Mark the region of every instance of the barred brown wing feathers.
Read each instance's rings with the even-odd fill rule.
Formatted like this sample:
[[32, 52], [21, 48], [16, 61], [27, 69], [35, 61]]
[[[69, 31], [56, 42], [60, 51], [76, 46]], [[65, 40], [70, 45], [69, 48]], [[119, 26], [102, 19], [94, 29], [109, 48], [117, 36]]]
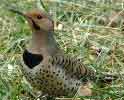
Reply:
[[53, 66], [58, 66], [62, 68], [65, 72], [65, 73], [71, 77], [76, 77], [74, 78], [80, 79], [85, 76], [85, 77], [89, 77], [94, 75], [89, 75], [94, 73], [94, 71], [93, 70], [89, 68], [84, 66], [82, 62], [81, 64], [81, 60], [80, 62], [78, 59], [67, 56], [61, 55], [55, 55], [51, 57], [51, 62]]

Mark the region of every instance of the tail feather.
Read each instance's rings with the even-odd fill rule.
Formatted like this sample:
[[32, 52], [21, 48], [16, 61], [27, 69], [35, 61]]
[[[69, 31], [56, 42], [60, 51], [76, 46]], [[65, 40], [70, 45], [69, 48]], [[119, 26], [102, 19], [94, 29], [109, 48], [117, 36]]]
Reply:
[[117, 74], [116, 74], [102, 73], [98, 75], [96, 75], [95, 81], [102, 83], [110, 84], [114, 81], [120, 78], [119, 77]]

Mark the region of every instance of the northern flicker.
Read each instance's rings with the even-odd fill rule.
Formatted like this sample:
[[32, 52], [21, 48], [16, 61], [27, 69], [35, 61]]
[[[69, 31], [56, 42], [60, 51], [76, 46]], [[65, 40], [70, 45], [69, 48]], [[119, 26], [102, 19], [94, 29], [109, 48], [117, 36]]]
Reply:
[[[77, 59], [64, 54], [63, 50], [60, 49], [54, 37], [54, 23], [52, 19], [46, 14], [43, 12], [39, 10], [33, 10], [29, 12], [25, 13], [19, 11], [13, 10], [15, 9], [10, 9], [10, 10], [19, 14], [25, 17], [25, 18], [28, 22], [32, 31], [32, 40], [31, 38], [30, 43], [28, 46], [24, 51], [23, 56], [23, 67], [21, 68], [28, 82], [35, 88], [40, 91], [42, 91], [43, 95], [48, 94], [48, 95], [57, 97], [62, 96], [74, 96], [77, 91], [79, 87], [85, 85], [88, 81], [86, 80], [93, 80], [95, 77], [96, 71], [91, 68], [86, 67], [82, 62]], [[84, 92], [80, 93], [82, 95], [90, 95], [81, 90]], [[80, 79], [84, 78], [83, 79], [83, 80]]]

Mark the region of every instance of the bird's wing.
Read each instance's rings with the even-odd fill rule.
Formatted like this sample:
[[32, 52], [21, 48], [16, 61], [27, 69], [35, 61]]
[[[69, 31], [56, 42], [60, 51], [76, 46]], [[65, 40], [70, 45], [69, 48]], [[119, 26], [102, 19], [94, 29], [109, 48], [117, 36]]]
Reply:
[[53, 66], [58, 66], [62, 68], [63, 70], [64, 68], [65, 73], [71, 77], [74, 77], [78, 79], [85, 78], [83, 77], [91, 79], [94, 78], [95, 74], [95, 70], [91, 68], [89, 68], [85, 66], [84, 65], [81, 61], [75, 58], [69, 57], [70, 56], [59, 55], [55, 55], [51, 57], [50, 61]]

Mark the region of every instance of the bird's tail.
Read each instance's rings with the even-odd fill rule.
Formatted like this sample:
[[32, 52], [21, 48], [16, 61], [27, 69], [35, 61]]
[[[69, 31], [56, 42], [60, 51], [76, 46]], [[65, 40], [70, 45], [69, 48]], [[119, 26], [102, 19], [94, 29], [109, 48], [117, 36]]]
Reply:
[[119, 79], [119, 75], [113, 73], [112, 75], [112, 73], [102, 72], [98, 72], [93, 68], [87, 68], [86, 72], [88, 73], [86, 74], [85, 75], [82, 79], [81, 78], [82, 82], [84, 82], [90, 80], [96, 83], [103, 83], [110, 84], [114, 81], [118, 79]]
[[114, 81], [120, 78], [119, 77], [118, 75], [113, 73], [114, 74], [103, 72], [105, 73], [97, 73], [97, 74], [94, 79], [95, 82], [99, 83], [103, 83], [110, 84]]

